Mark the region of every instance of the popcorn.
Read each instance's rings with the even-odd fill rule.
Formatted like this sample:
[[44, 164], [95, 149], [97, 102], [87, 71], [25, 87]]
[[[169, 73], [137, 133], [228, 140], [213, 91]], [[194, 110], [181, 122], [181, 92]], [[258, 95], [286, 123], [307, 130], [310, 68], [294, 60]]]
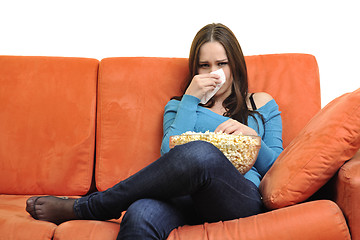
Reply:
[[208, 131], [204, 133], [198, 133], [189, 131], [180, 135], [170, 136], [170, 148], [193, 141], [199, 140], [209, 142], [218, 148], [238, 170], [242, 174], [244, 174], [251, 169], [255, 162], [261, 145], [260, 137], [256, 136], [238, 135], [231, 135], [224, 133], [216, 133]]

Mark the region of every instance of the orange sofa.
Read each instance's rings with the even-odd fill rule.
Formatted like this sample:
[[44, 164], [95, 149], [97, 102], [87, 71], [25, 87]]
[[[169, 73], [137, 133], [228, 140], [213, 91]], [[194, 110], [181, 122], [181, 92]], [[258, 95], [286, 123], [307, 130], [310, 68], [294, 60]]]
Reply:
[[[136, 172], [159, 157], [162, 134], [162, 122], [164, 106], [171, 97], [183, 92], [184, 81], [188, 73], [186, 58], [148, 58], [144, 57], [95, 59], [58, 57], [0, 56], [0, 239], [116, 239], [121, 220], [101, 221], [76, 220], [57, 225], [47, 222], [34, 220], [25, 210], [25, 201], [31, 195], [52, 195], [78, 197], [96, 190], [104, 190]], [[349, 239], [360, 240], [360, 156], [356, 153], [360, 145], [360, 131], [359, 120], [359, 103], [347, 111], [355, 111], [349, 117], [343, 128], [335, 131], [334, 135], [342, 135], [340, 140], [326, 133], [312, 134], [328, 124], [323, 118], [333, 118], [342, 101], [353, 103], [360, 99], [359, 90], [335, 100], [329, 107], [321, 111], [319, 74], [315, 57], [305, 54], [276, 54], [272, 55], [247, 56], [250, 92], [264, 91], [270, 93], [279, 105], [283, 121], [283, 137], [285, 151], [263, 179], [260, 188], [268, 211], [262, 214], [241, 219], [193, 226], [184, 226], [172, 231], [168, 239], [260, 239], [322, 239], [330, 240]], [[333, 152], [317, 145], [325, 143], [330, 136], [340, 143], [328, 142], [340, 148]], [[337, 159], [323, 158], [327, 153]], [[338, 125], [342, 125], [343, 120], [335, 119]]]

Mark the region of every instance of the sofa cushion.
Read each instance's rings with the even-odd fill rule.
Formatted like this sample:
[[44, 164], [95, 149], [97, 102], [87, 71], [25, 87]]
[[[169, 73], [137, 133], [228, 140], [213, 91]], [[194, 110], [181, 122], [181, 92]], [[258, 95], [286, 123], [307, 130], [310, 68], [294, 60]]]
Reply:
[[91, 184], [93, 170], [95, 138], [96, 90], [98, 66], [99, 61], [95, 59], [55, 57], [40, 57], [0, 56], [0, 160], [0, 193], [7, 194], [41, 194], [64, 195], [81, 195], [87, 192]]
[[107, 58], [100, 61], [99, 76], [99, 92], [97, 130], [96, 185], [99, 190], [104, 190], [121, 180], [128, 177], [155, 160], [160, 156], [160, 145], [162, 137], [162, 123], [164, 107], [171, 97], [180, 94], [182, 85], [188, 73], [186, 59], [170, 58]]
[[268, 172], [263, 179], [260, 185], [260, 190], [262, 194], [265, 205], [270, 209], [279, 208], [301, 202], [305, 200], [313, 194], [330, 179], [343, 164], [352, 157], [360, 147], [360, 89], [353, 92], [345, 94], [336, 99], [331, 102], [320, 111], [282, 153]]
[[320, 200], [301, 204], [253, 216], [228, 221], [212, 223], [207, 223], [200, 225], [190, 226], [186, 225], [173, 230], [169, 235], [168, 240], [185, 240], [190, 239], [213, 240], [229, 240], [240, 239], [263, 240], [272, 240], [276, 239], [287, 240], [289, 239], [294, 240], [315, 240], [324, 239], [328, 240], [351, 239], [344, 216], [338, 206], [333, 202], [326, 200]]
[[[96, 165], [95, 173], [97, 188], [103, 190], [128, 177], [155, 160], [160, 156], [160, 146], [162, 138], [162, 121], [165, 106], [172, 96], [182, 94], [184, 86], [184, 82], [188, 73], [187, 59], [169, 58], [135, 58], [106, 58], [101, 61], [99, 70], [98, 103]], [[249, 78], [249, 92], [265, 91], [272, 95], [279, 105], [283, 120], [283, 137], [285, 146], [291, 141], [306, 124], [320, 109], [320, 93], [318, 68], [314, 56], [303, 54], [275, 54], [271, 55], [245, 56]]]
[[249, 82], [249, 92], [267, 92], [275, 99], [279, 106], [281, 113], [283, 128], [283, 148], [287, 147], [290, 142], [298, 135], [301, 130], [321, 108], [320, 84], [319, 71], [316, 59], [313, 55], [305, 54], [267, 54], [269, 55], [246, 56], [247, 67]]
[[82, 240], [80, 239], [87, 240], [112, 240], [116, 239], [120, 228], [120, 224], [115, 222], [106, 221], [84, 220], [77, 220], [65, 222], [61, 224], [56, 228], [53, 240], [66, 240], [73, 239]]
[[52, 223], [43, 221], [39, 221], [34, 219], [25, 211], [25, 207], [26, 201], [29, 196], [6, 195], [0, 195], [0, 239], [12, 239], [31, 240], [36, 239], [47, 240], [45, 239], [51, 240], [56, 229], [56, 225]]

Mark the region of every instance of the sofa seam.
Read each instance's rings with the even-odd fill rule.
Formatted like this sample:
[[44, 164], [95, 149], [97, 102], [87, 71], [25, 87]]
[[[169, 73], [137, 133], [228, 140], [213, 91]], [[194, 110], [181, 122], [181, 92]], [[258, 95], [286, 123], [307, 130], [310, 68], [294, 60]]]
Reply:
[[96, 142], [96, 154], [94, 160], [95, 161], [94, 166], [94, 173], [95, 185], [96, 189], [98, 188], [98, 184], [99, 180], [98, 173], [100, 168], [101, 160], [100, 162], [101, 156], [101, 149], [102, 145], [100, 140], [102, 136], [101, 122], [102, 116], [102, 99], [100, 95], [101, 90], [101, 86], [103, 75], [103, 58], [99, 63], [98, 78], [97, 85], [97, 123], [96, 128], [97, 136], [95, 140]]

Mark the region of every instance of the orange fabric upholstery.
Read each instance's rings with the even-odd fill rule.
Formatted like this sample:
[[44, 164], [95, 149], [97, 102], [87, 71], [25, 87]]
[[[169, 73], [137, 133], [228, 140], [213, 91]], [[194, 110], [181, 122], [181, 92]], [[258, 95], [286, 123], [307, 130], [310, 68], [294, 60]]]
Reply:
[[336, 191], [335, 200], [343, 212], [349, 224], [352, 238], [354, 240], [359, 240], [360, 238], [360, 181], [360, 150], [358, 153], [353, 159], [343, 165], [338, 173], [336, 180]]
[[85, 194], [89, 189], [91, 182], [93, 170], [95, 137], [96, 89], [98, 66], [98, 60], [92, 59], [68, 58], [0, 56], [0, 160], [0, 193], [7, 194], [40, 194], [73, 195]]
[[105, 190], [119, 181], [128, 177], [155, 160], [160, 156], [160, 145], [162, 137], [162, 121], [164, 108], [170, 97], [181, 94], [181, 86], [188, 73], [186, 59], [146, 58], [107, 58], [100, 62], [98, 87], [99, 91], [96, 156], [96, 185], [99, 190]]
[[267, 92], [274, 98], [279, 105], [283, 122], [283, 147], [286, 148], [291, 141], [297, 136], [300, 131], [307, 123], [321, 108], [320, 83], [318, 67], [315, 57], [311, 55], [303, 54], [268, 54], [270, 55], [247, 56], [246, 59], [249, 81], [249, 92]]
[[[96, 185], [99, 190], [104, 190], [112, 186], [119, 181], [128, 177], [158, 158], [160, 154], [160, 147], [162, 136], [162, 120], [164, 107], [171, 97], [182, 93], [184, 82], [188, 74], [187, 59], [143, 58], [108, 58], [100, 61], [97, 137]], [[320, 109], [320, 96], [318, 66], [315, 59], [312, 55], [296, 54], [276, 54], [272, 55], [247, 56], [246, 60], [249, 74], [249, 91], [262, 91], [270, 93], [275, 99], [279, 105], [283, 120], [283, 137], [285, 146], [291, 141], [306, 124]]]
[[118, 234], [120, 227], [119, 223], [100, 221], [90, 221], [78, 220], [76, 221], [72, 221], [66, 222], [60, 225], [55, 231], [54, 240], [67, 240], [71, 239], [82, 240], [106, 240], [108, 239], [115, 240]]
[[350, 93], [346, 94], [332, 101], [320, 111], [282, 153], [262, 180], [260, 186], [264, 204], [270, 209], [275, 209], [301, 202], [305, 200], [312, 195], [331, 178], [344, 163], [347, 160], [353, 157], [360, 147], [360, 89]]
[[[194, 226], [184, 226], [172, 231], [168, 240], [185, 240], [192, 239], [203, 240], [237, 240], [241, 239], [252, 240], [271, 240], [275, 239], [280, 240], [315, 240], [324, 239], [328, 240], [351, 239], [342, 213], [336, 204], [330, 201], [322, 200], [297, 205], [254, 216], [230, 221], [213, 223]], [[317, 226], [315, 232], [313, 226]]]
[[31, 196], [5, 195], [0, 195], [0, 239], [21, 240], [31, 240], [36, 239], [47, 240], [51, 240], [54, 234], [56, 227], [56, 225], [52, 223], [41, 221], [35, 221], [25, 210], [25, 205], [26, 199]]

